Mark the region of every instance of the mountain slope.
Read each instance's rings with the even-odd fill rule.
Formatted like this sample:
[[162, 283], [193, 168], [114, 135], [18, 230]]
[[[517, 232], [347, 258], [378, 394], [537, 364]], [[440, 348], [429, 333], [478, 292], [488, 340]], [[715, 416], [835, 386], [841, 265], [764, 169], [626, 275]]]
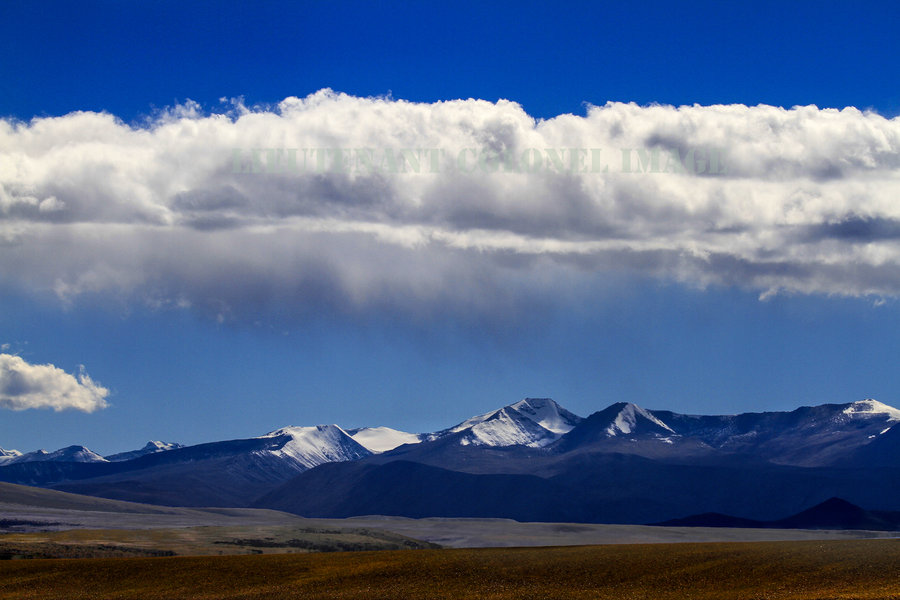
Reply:
[[894, 424], [889, 428], [882, 431], [877, 435], [870, 435], [871, 440], [869, 444], [856, 448], [841, 458], [838, 464], [849, 467], [860, 468], [889, 467], [900, 467], [900, 425]]
[[277, 430], [265, 435], [260, 439], [284, 440], [283, 444], [256, 452], [262, 453], [266, 452], [274, 456], [291, 462], [301, 471], [324, 463], [354, 460], [373, 454], [356, 441], [346, 432], [336, 425], [320, 425], [311, 427], [288, 427]]
[[565, 511], [564, 489], [537, 477], [525, 475], [473, 475], [405, 461], [395, 461], [384, 465], [353, 463], [322, 465], [272, 491], [255, 502], [254, 507], [278, 509], [309, 517], [346, 517], [368, 514], [395, 515], [417, 518], [437, 516], [444, 517], [491, 517], [500, 516], [522, 520], [548, 519], [553, 521], [568, 520], [572, 516]]
[[603, 453], [569, 455], [556, 465], [554, 475], [540, 476], [524, 473], [478, 473], [457, 471], [405, 460], [386, 461], [383, 455], [352, 462], [326, 464], [304, 472], [260, 497], [252, 506], [283, 510], [306, 516], [339, 517], [384, 514], [412, 517], [448, 517], [457, 516], [511, 518], [519, 520], [612, 523], [639, 523], [656, 522], [698, 512], [716, 512], [763, 520], [797, 512], [807, 506], [810, 498], [818, 500], [838, 495], [869, 506], [889, 498], [898, 509], [900, 504], [894, 493], [900, 483], [900, 473], [851, 470], [838, 476], [832, 469], [811, 469], [767, 464], [730, 466], [671, 464], [632, 455]]

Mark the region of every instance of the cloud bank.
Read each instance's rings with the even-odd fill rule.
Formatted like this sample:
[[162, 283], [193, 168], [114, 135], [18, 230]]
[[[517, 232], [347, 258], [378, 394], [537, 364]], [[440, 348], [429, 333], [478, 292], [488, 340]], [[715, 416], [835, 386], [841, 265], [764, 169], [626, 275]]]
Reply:
[[109, 390], [94, 382], [82, 368], [77, 378], [51, 364], [39, 365], [30, 364], [18, 356], [7, 354], [0, 354], [0, 407], [15, 410], [50, 408], [59, 411], [70, 409], [90, 413], [107, 406], [106, 400]]
[[526, 299], [545, 299], [612, 274], [634, 274], [702, 286], [717, 284], [755, 290], [763, 297], [780, 292], [889, 297], [900, 295], [900, 120], [854, 109], [782, 108], [767, 106], [641, 106], [617, 103], [588, 107], [586, 115], [534, 120], [515, 102], [466, 100], [419, 104], [386, 98], [359, 98], [324, 90], [304, 98], [287, 98], [276, 106], [248, 108], [236, 102], [211, 115], [190, 102], [131, 126], [108, 114], [84, 112], [23, 122], [0, 121], [0, 278], [7, 285], [34, 292], [51, 292], [68, 302], [99, 295], [160, 306], [189, 307], [226, 319], [256, 319], [265, 314], [299, 315], [338, 312], [394, 311], [405, 315], [510, 314]]

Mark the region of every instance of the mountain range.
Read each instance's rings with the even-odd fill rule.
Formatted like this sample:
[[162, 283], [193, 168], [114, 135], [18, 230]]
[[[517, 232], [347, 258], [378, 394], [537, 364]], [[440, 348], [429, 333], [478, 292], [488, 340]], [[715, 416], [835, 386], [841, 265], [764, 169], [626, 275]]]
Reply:
[[385, 427], [343, 429], [336, 425], [282, 428], [257, 437], [187, 446], [152, 441], [139, 450], [102, 457], [82, 446], [28, 453], [0, 450], [0, 481], [40, 486], [101, 497], [166, 505], [258, 507], [285, 510], [306, 516], [331, 517], [377, 514], [417, 517], [502, 517], [528, 521], [635, 523], [659, 522], [702, 513], [728, 514], [734, 518], [765, 521], [796, 513], [836, 496], [875, 510], [900, 510], [900, 410], [873, 400], [805, 407], [788, 412], [768, 412], [723, 416], [701, 416], [646, 409], [630, 403], [615, 403], [583, 419], [549, 399], [528, 398], [432, 433], [409, 433]]

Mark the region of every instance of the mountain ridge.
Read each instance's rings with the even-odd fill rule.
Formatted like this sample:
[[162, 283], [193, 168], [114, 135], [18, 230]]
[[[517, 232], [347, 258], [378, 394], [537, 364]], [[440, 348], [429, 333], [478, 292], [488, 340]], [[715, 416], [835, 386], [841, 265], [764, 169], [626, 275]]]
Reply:
[[[184, 446], [150, 442], [141, 455], [121, 460], [99, 457], [82, 446], [68, 447], [56, 460], [44, 451], [42, 460], [20, 460], [24, 455], [6, 451], [7, 462], [0, 465], [0, 480], [116, 499], [180, 506], [255, 506], [263, 497], [275, 508], [291, 507], [300, 512], [315, 506], [305, 501], [319, 494], [335, 505], [370, 513], [391, 493], [381, 485], [353, 488], [346, 482], [362, 482], [361, 469], [393, 478], [396, 493], [409, 498], [426, 485], [452, 496], [454, 488], [437, 482], [454, 480], [467, 494], [458, 510], [471, 516], [493, 511], [497, 517], [540, 519], [561, 518], [599, 522], [646, 522], [702, 512], [734, 513], [746, 518], [769, 518], [776, 509], [784, 514], [801, 509], [810, 498], [820, 500], [837, 495], [867, 506], [900, 510], [900, 502], [888, 491], [900, 484], [900, 410], [872, 400], [798, 408], [790, 411], [705, 416], [646, 409], [629, 402], [615, 403], [583, 419], [548, 398], [527, 398], [430, 434], [413, 434], [380, 426], [346, 430], [337, 425], [283, 427], [256, 437]], [[478, 485], [516, 499], [517, 511], [508, 511], [498, 502], [484, 503], [475, 494]], [[344, 483], [319, 491], [324, 466], [329, 474], [343, 474]], [[435, 512], [450, 511], [442, 495], [423, 492]], [[335, 495], [342, 488], [353, 500]], [[519, 501], [541, 507], [528, 510]], [[418, 502], [420, 511], [427, 511], [428, 503]], [[391, 510], [407, 511], [402, 502]], [[400, 471], [413, 480], [397, 479]], [[97, 458], [78, 462], [78, 457]]]
[[[387, 452], [405, 444], [429, 442], [463, 432], [458, 443], [496, 447], [519, 445], [535, 447], [551, 446], [589, 420], [594, 426], [593, 437], [651, 437], [672, 445], [677, 438], [692, 438], [710, 447], [730, 451], [751, 448], [759, 438], [762, 424], [781, 431], [806, 429], [802, 433], [820, 434], [829, 423], [882, 423], [886, 426], [865, 436], [870, 441], [886, 433], [900, 421], [900, 410], [870, 398], [850, 403], [803, 406], [791, 411], [750, 412], [733, 415], [696, 415], [644, 408], [629, 402], [615, 403], [584, 418], [572, 413], [549, 398], [526, 398], [517, 402], [470, 418], [454, 426], [431, 433], [410, 433], [382, 426], [345, 430], [336, 425], [312, 425], [321, 432], [336, 428], [371, 453]], [[183, 448], [182, 444], [150, 441], [140, 449], [103, 457], [84, 446], [70, 446], [51, 452], [40, 450], [23, 454], [17, 450], [0, 450], [0, 466], [35, 461], [82, 462], [126, 461], [148, 454]], [[273, 437], [276, 432], [303, 435], [301, 431], [312, 430], [309, 426], [281, 427], [260, 437]]]

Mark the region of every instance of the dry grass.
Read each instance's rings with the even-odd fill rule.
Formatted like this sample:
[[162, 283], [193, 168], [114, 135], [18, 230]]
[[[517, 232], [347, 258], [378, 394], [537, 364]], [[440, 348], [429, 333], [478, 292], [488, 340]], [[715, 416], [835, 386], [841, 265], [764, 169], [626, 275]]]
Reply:
[[0, 535], [0, 558], [99, 558], [133, 556], [217, 555], [386, 550], [433, 548], [437, 545], [412, 539], [398, 534], [370, 528], [322, 528], [286, 526], [257, 527], [240, 526], [236, 527], [192, 527], [186, 528], [123, 530], [119, 529], [79, 529], [45, 532], [15, 533]]
[[632, 545], [548, 548], [420, 550], [411, 551], [248, 556], [14, 561], [0, 561], [0, 598], [65, 600], [139, 598], [145, 600], [264, 598], [344, 599], [348, 598], [501, 599], [589, 598], [594, 599], [792, 599], [819, 600], [837, 598], [900, 599], [900, 541], [894, 540]]

